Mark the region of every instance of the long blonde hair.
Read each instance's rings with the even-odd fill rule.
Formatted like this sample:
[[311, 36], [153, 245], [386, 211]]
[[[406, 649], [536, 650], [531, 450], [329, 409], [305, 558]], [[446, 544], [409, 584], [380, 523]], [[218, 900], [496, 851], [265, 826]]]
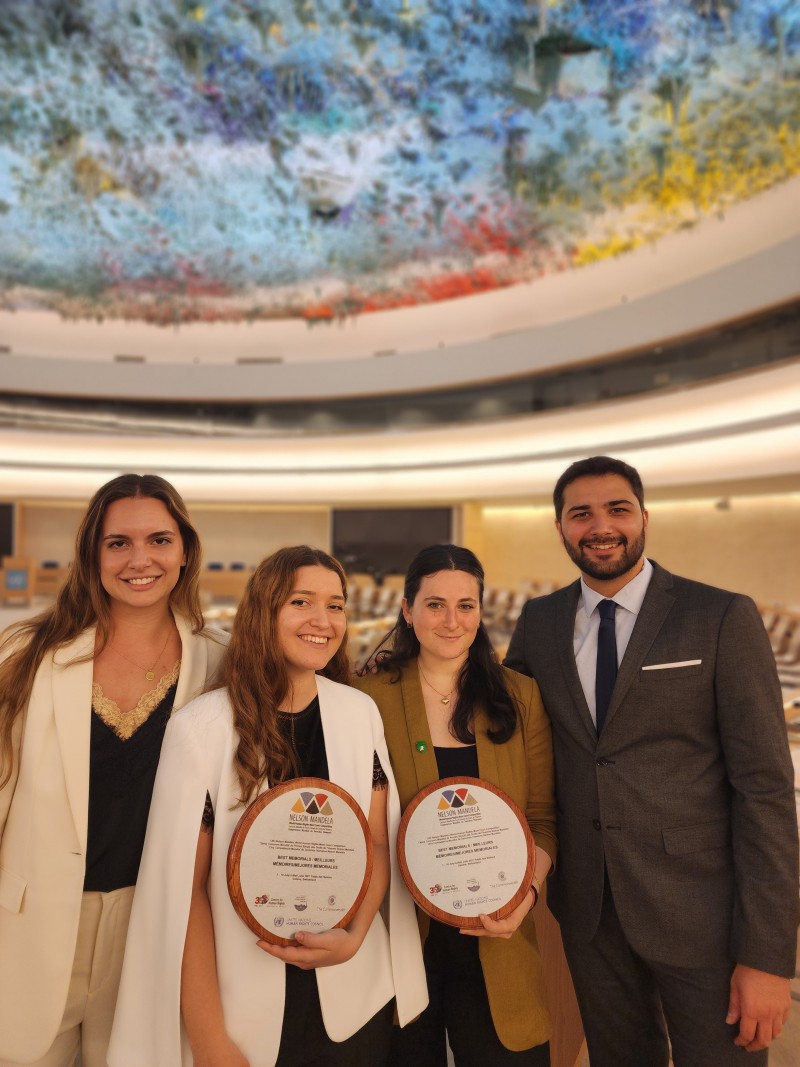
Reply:
[[[222, 684], [227, 687], [239, 740], [233, 764], [239, 781], [241, 802], [247, 802], [265, 780], [278, 782], [297, 773], [296, 755], [278, 730], [277, 712], [289, 693], [289, 679], [278, 633], [278, 615], [293, 590], [296, 572], [305, 566], [322, 566], [338, 575], [346, 598], [346, 577], [339, 562], [323, 551], [303, 545], [279, 550], [260, 563], [252, 575], [239, 605], [221, 670]], [[340, 647], [321, 673], [335, 681], [347, 683], [351, 675], [345, 636]]]
[[170, 608], [188, 618], [193, 632], [200, 632], [204, 624], [198, 590], [201, 560], [199, 536], [190, 521], [185, 503], [172, 485], [159, 476], [127, 473], [116, 477], [98, 489], [89, 504], [78, 531], [74, 557], [68, 576], [53, 605], [35, 617], [8, 628], [0, 640], [0, 753], [0, 787], [9, 781], [13, 767], [12, 729], [27, 706], [36, 672], [47, 653], [72, 641], [89, 626], [96, 624], [100, 650], [107, 642], [110, 629], [109, 598], [100, 580], [99, 553], [106, 513], [111, 504], [121, 499], [152, 498], [162, 502], [179, 528], [186, 560], [177, 583], [170, 595]]

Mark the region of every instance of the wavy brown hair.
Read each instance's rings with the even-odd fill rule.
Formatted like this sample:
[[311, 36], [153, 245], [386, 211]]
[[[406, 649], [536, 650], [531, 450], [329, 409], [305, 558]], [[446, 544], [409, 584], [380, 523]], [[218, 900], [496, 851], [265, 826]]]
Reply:
[[[279, 550], [259, 564], [250, 579], [238, 608], [221, 671], [222, 684], [227, 688], [239, 741], [234, 760], [234, 766], [240, 785], [240, 801], [245, 804], [266, 779], [274, 784], [296, 775], [298, 770], [295, 753], [279, 731], [277, 713], [289, 695], [290, 683], [278, 633], [278, 615], [293, 591], [297, 570], [309, 566], [322, 566], [338, 575], [346, 599], [346, 576], [338, 561], [321, 550], [303, 545]], [[347, 684], [351, 674], [345, 633], [340, 647], [321, 673], [332, 680]]]
[[101, 649], [106, 645], [110, 630], [109, 598], [100, 580], [99, 553], [106, 513], [110, 505], [121, 499], [152, 498], [163, 503], [179, 529], [186, 558], [177, 583], [170, 595], [170, 608], [188, 618], [193, 632], [200, 632], [204, 625], [198, 590], [201, 561], [201, 550], [199, 537], [189, 518], [185, 503], [172, 485], [158, 475], [126, 473], [115, 478], [98, 489], [89, 504], [77, 533], [74, 557], [66, 580], [52, 606], [33, 618], [7, 628], [0, 641], [0, 787], [9, 781], [13, 767], [12, 731], [16, 722], [27, 706], [36, 672], [47, 653], [72, 641], [89, 626], [96, 625]]

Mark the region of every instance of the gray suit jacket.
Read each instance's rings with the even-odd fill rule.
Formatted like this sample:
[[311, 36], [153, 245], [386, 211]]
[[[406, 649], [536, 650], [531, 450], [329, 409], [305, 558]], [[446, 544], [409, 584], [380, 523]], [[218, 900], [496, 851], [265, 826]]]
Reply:
[[726, 959], [787, 977], [794, 974], [798, 899], [798, 840], [792, 769], [774, 660], [762, 622], [750, 598], [677, 577], [657, 565], [620, 668], [603, 732], [598, 740], [579, 679], [572, 646], [580, 582], [525, 604], [509, 648], [506, 665], [536, 679], [553, 726], [560, 861], [548, 897], [566, 936], [588, 941], [594, 936], [600, 915], [606, 867], [618, 915], [632, 948], [646, 958], [686, 968], [712, 965]]

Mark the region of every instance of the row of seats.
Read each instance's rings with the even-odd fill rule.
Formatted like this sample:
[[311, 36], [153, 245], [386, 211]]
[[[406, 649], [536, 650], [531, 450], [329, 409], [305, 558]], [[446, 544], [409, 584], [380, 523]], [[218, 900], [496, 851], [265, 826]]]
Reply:
[[[398, 618], [402, 600], [402, 577], [390, 574], [380, 585], [367, 575], [351, 575], [348, 582], [348, 615], [350, 626], [351, 658], [360, 666]], [[67, 573], [68, 568], [52, 560], [37, 564], [25, 557], [3, 557], [0, 569], [0, 601], [10, 605], [28, 605], [32, 597], [55, 596]], [[557, 587], [555, 582], [527, 580], [515, 588], [487, 585], [484, 591], [483, 619], [498, 654], [503, 655], [523, 605], [528, 599], [551, 592]], [[760, 604], [759, 610], [774, 652], [781, 684], [787, 690], [800, 690], [800, 612]], [[228, 628], [252, 568], [244, 563], [224, 564], [212, 561], [204, 570], [201, 577], [201, 587], [209, 618]], [[233, 602], [221, 605], [215, 604], [217, 600]]]
[[[394, 624], [400, 611], [403, 593], [398, 581], [390, 580], [379, 586], [369, 581], [351, 580], [348, 586], [348, 611], [351, 658], [358, 668], [364, 664]], [[556, 583], [527, 580], [514, 589], [486, 585], [484, 592], [483, 619], [498, 655], [504, 656], [514, 627], [526, 600], [554, 591]]]
[[[351, 576], [348, 585], [348, 617], [352, 620], [397, 615], [400, 609], [403, 592], [399, 576], [389, 576], [381, 585]], [[554, 591], [556, 583], [527, 580], [514, 589], [488, 585], [484, 589], [483, 615], [485, 623], [512, 629], [524, 604], [528, 599]]]
[[784, 689], [800, 689], [800, 613], [773, 607], [761, 606], [759, 610], [770, 640], [774, 654], [781, 684]]

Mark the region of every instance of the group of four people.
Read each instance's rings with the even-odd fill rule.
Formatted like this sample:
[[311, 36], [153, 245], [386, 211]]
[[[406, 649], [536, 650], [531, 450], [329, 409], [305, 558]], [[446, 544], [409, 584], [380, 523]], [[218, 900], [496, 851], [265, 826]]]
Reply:
[[[346, 578], [335, 558], [306, 546], [279, 550], [255, 568], [237, 612], [230, 640], [204, 627], [198, 596], [201, 548], [181, 498], [156, 476], [122, 475], [98, 490], [81, 524], [71, 574], [52, 608], [6, 634], [0, 653], [0, 1067], [69, 1067], [80, 1053], [82, 1067], [445, 1067], [447, 1036], [458, 1067], [549, 1064], [550, 1023], [532, 909], [560, 849], [548, 890], [578, 994], [592, 1067], [667, 1067], [707, 1067], [766, 1062], [766, 1049], [786, 1020], [795, 957], [798, 858], [792, 770], [771, 649], [755, 607], [747, 598], [673, 576], [643, 556], [647, 516], [638, 472], [619, 460], [597, 456], [571, 465], [554, 492], [557, 530], [581, 580], [526, 605], [501, 667], [481, 620], [483, 570], [472, 551], [448, 544], [426, 548], [410, 563], [399, 620], [360, 678], [352, 677], [346, 651]], [[226, 881], [228, 843], [245, 806], [270, 786], [307, 775], [330, 779], [351, 793], [367, 818], [375, 862], [366, 894], [348, 926], [321, 934], [299, 933], [288, 948], [257, 941], [230, 905]], [[531, 889], [511, 914], [462, 933], [417, 912], [398, 874], [394, 844], [401, 813], [424, 786], [453, 775], [478, 777], [501, 788], [524, 812], [537, 844]]]

